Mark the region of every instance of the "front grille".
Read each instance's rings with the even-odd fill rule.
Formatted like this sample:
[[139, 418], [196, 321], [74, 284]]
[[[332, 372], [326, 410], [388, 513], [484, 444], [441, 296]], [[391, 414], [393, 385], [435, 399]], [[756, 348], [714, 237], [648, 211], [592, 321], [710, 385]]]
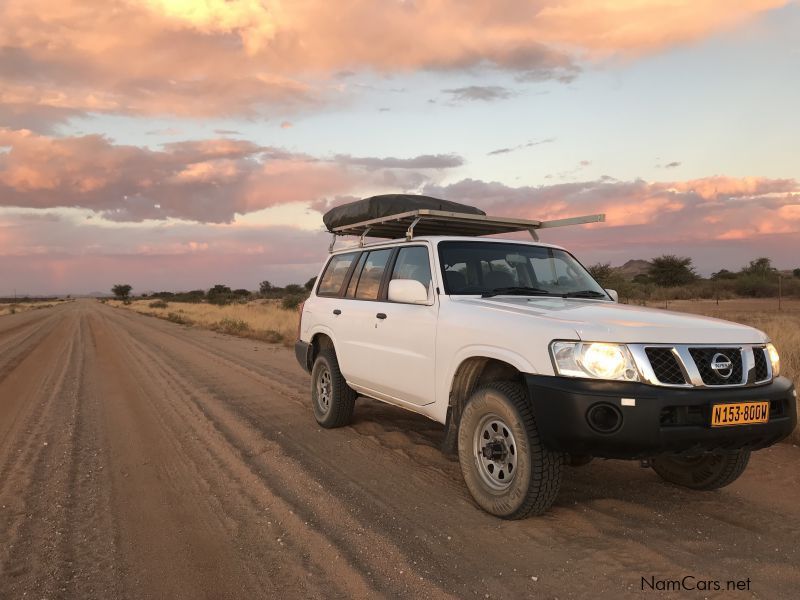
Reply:
[[[742, 356], [739, 348], [711, 348], [704, 347], [700, 348], [689, 348], [689, 352], [697, 368], [704, 383], [711, 386], [724, 385], [734, 385], [742, 383]], [[724, 377], [711, 368], [711, 364], [714, 356], [719, 353], [727, 357], [731, 362], [731, 372], [728, 377]]]
[[671, 348], [659, 347], [652, 347], [644, 349], [653, 369], [655, 376], [661, 383], [668, 384], [685, 384], [686, 382], [677, 360]]
[[754, 368], [754, 381], [758, 382], [766, 380], [769, 376], [766, 354], [766, 350], [762, 348], [753, 348], [754, 360], [755, 363]]

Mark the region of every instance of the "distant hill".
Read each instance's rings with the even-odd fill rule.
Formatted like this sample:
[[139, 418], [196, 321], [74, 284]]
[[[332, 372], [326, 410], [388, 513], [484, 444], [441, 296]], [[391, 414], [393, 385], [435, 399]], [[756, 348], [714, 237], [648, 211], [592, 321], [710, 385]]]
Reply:
[[648, 273], [652, 265], [648, 260], [633, 259], [628, 261], [619, 267], [615, 267], [614, 270], [624, 278], [631, 280], [638, 275]]

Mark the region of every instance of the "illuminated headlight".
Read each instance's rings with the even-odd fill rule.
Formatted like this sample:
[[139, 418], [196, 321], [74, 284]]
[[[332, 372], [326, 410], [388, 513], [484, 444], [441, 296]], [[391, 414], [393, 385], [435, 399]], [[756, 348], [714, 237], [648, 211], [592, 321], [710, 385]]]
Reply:
[[778, 377], [780, 373], [780, 357], [775, 347], [772, 343], [768, 343], [766, 346], [767, 351], [771, 362], [772, 368], [773, 377]]
[[627, 381], [640, 381], [639, 374], [629, 350], [625, 345], [608, 343], [560, 342], [552, 342], [551, 347], [551, 352], [557, 374], [562, 376]]

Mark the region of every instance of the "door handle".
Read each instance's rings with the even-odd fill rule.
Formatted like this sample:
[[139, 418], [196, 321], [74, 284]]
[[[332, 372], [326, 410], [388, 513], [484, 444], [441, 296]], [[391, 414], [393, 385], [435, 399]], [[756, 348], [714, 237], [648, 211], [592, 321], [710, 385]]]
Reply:
[[387, 315], [384, 313], [377, 313], [376, 317], [379, 319], [383, 320], [387, 318]]
[[334, 315], [340, 315], [342, 311], [339, 309], [334, 309], [333, 312]]

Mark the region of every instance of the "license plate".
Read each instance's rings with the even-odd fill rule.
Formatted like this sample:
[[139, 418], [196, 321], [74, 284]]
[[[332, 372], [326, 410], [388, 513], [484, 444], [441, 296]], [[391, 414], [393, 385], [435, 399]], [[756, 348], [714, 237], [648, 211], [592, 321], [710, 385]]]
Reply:
[[769, 402], [764, 401], [762, 402], [751, 402], [741, 403], [719, 404], [713, 405], [711, 423], [712, 427], [718, 427], [758, 423], [764, 423], [768, 421], [769, 415]]

